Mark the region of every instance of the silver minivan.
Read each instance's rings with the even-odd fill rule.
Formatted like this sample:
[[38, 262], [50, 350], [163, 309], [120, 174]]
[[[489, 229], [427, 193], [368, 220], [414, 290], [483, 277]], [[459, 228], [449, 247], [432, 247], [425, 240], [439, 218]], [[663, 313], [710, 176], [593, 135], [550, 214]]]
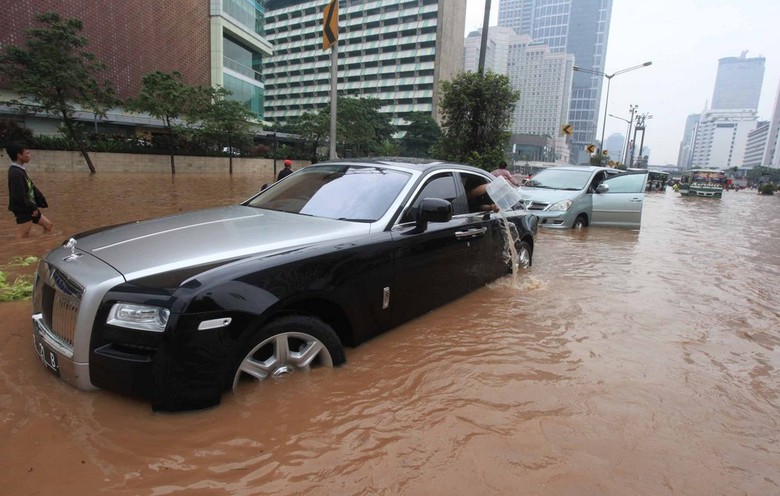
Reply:
[[525, 208], [537, 215], [541, 226], [552, 228], [579, 228], [589, 226], [606, 226], [639, 229], [647, 179], [647, 171], [623, 171], [613, 168], [589, 166], [560, 166], [544, 169], [518, 189]]

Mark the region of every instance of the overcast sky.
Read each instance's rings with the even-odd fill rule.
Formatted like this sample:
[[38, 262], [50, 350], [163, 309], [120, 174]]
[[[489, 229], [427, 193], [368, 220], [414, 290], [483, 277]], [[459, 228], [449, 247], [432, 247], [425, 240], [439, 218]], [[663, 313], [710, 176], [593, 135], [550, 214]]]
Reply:
[[[711, 102], [719, 58], [737, 56], [746, 49], [749, 57], [766, 57], [763, 86], [758, 110], [760, 120], [770, 120], [780, 83], [780, 0], [614, 0], [609, 35], [605, 70], [608, 74], [649, 61], [651, 66], [615, 76], [612, 80], [607, 112], [629, 120], [629, 105], [638, 104], [640, 113], [649, 112], [654, 117], [646, 122], [645, 146], [650, 148], [650, 165], [676, 164], [686, 118], [689, 114], [701, 112]], [[482, 25], [485, 0], [467, 0], [467, 15], [466, 34]], [[608, 117], [605, 138], [614, 133], [626, 134], [627, 122]], [[496, 25], [499, 0], [491, 0], [491, 25]], [[600, 119], [597, 135], [600, 139], [602, 123]], [[600, 116], [604, 113], [604, 102], [602, 98]]]

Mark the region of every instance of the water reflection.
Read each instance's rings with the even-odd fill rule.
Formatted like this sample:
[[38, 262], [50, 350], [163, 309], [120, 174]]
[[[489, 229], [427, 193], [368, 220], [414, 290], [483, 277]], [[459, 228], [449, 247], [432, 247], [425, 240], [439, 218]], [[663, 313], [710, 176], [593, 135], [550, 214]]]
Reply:
[[[748, 191], [726, 192], [721, 200], [685, 198], [670, 192], [647, 195], [641, 231], [594, 229], [539, 232], [533, 266], [514, 284], [510, 276], [349, 351], [345, 367], [293, 374], [281, 380], [242, 384], [238, 394], [226, 394], [219, 408], [185, 414], [154, 414], [145, 403], [106, 392], [82, 393], [54, 379], [40, 366], [29, 342], [29, 302], [0, 305], [7, 331], [0, 335], [0, 480], [8, 494], [109, 491], [115, 494], [433, 494], [774, 494], [780, 486], [780, 397], [780, 333], [780, 258], [776, 239], [780, 222], [780, 197], [764, 197]], [[2, 219], [3, 259], [22, 254], [40, 254], [73, 232], [136, 219], [240, 201], [258, 189], [263, 180], [249, 176], [102, 174], [93, 176], [51, 174], [36, 180], [50, 199], [58, 236], [15, 241], [11, 217]]]

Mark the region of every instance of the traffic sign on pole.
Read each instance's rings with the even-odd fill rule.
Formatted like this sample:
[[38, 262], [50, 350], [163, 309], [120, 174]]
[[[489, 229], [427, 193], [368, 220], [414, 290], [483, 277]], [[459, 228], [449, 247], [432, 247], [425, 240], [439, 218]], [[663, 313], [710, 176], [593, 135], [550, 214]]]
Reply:
[[562, 132], [567, 135], [571, 135], [573, 132], [573, 125], [571, 124], [564, 124], [562, 128]]
[[587, 144], [586, 150], [591, 154], [595, 152], [596, 148], [594, 144], [589, 144], [588, 146]]
[[327, 50], [331, 45], [335, 44], [338, 38], [338, 0], [331, 0], [325, 8], [323, 14], [323, 50]]

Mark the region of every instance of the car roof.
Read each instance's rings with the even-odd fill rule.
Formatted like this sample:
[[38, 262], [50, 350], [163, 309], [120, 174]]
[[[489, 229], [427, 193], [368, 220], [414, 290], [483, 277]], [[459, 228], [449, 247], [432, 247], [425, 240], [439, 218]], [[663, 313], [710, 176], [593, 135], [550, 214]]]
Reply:
[[555, 166], [546, 168], [545, 170], [557, 170], [580, 171], [588, 171], [590, 172], [602, 170], [617, 170], [607, 167], [591, 166], [569, 165], [563, 165], [561, 166]]
[[331, 160], [314, 164], [308, 167], [329, 164], [349, 164], [369, 166], [382, 166], [411, 171], [423, 172], [428, 170], [444, 168], [455, 168], [476, 173], [487, 174], [488, 172], [482, 169], [468, 165], [431, 159], [408, 157], [374, 157], [370, 158], [360, 158], [338, 159]]

